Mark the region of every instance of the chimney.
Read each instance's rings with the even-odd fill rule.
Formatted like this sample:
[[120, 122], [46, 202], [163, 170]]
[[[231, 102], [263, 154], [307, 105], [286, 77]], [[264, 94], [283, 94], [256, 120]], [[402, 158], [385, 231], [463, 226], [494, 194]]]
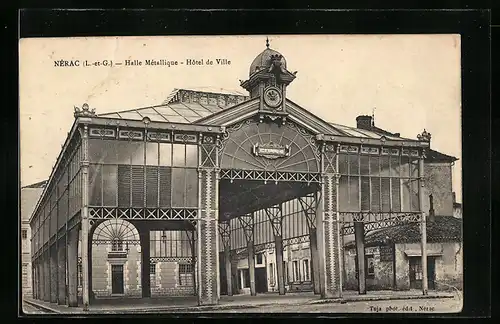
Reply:
[[360, 129], [371, 130], [373, 125], [373, 121], [372, 116], [364, 115], [360, 115], [362, 116], [358, 116], [356, 119], [357, 126], [356, 127]]
[[435, 213], [433, 205], [433, 196], [431, 193], [429, 196], [430, 207], [429, 210], [429, 215], [428, 219], [430, 222], [434, 222], [435, 218]]

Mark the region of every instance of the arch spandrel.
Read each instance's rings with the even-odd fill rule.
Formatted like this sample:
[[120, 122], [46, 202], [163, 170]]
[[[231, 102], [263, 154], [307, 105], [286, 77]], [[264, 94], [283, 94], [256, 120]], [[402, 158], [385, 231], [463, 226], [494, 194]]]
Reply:
[[276, 171], [316, 173], [320, 171], [320, 151], [314, 135], [293, 122], [288, 121], [284, 124], [276, 122], [260, 122], [253, 119], [249, 119], [227, 128], [227, 132], [224, 137], [220, 154], [220, 168], [225, 169]]

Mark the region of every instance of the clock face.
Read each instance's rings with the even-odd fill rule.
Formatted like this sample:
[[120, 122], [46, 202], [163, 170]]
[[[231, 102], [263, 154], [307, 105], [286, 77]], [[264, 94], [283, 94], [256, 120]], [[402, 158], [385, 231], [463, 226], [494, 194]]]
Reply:
[[281, 92], [277, 89], [278, 88], [273, 87], [266, 89], [266, 90], [264, 94], [264, 100], [267, 105], [273, 108], [277, 107], [281, 104], [282, 100]]

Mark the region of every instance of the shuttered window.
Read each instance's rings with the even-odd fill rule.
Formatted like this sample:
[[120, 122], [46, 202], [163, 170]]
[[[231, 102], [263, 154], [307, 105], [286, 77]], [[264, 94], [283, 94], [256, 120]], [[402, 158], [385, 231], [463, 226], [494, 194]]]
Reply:
[[198, 145], [171, 144], [167, 143], [137, 142], [106, 140], [92, 140], [92, 156], [96, 163], [90, 165], [89, 176], [90, 204], [97, 206], [117, 206], [123, 208], [133, 207], [162, 208], [181, 208], [198, 206], [198, 172], [196, 168], [198, 164]]
[[362, 155], [358, 158], [360, 158], [360, 167], [361, 173], [362, 175], [366, 175], [370, 174], [369, 167], [369, 156]]
[[352, 211], [358, 211], [359, 209], [359, 198], [360, 200], [359, 193], [359, 177], [355, 176], [350, 176], [349, 179], [349, 209]]
[[132, 207], [144, 207], [144, 166], [137, 166], [133, 165], [131, 168], [132, 186]]
[[391, 191], [392, 197], [392, 211], [399, 212], [401, 211], [401, 200], [400, 181], [402, 181], [398, 178], [393, 178], [392, 180], [391, 178], [392, 184], [392, 193]]
[[171, 183], [172, 179], [171, 170], [173, 170], [169, 167], [159, 167], [159, 172], [160, 194], [160, 207], [170, 207], [171, 205]]
[[130, 201], [131, 176], [131, 167], [128, 165], [119, 165], [118, 168], [118, 207], [130, 207], [131, 202]]
[[419, 187], [418, 185], [419, 181], [414, 179], [413, 179], [410, 187], [411, 189], [411, 210], [414, 211], [419, 211], [419, 194], [418, 196]]
[[360, 166], [359, 165], [359, 156], [357, 155], [348, 155], [349, 159], [349, 174], [352, 175], [358, 175]]
[[389, 178], [381, 178], [381, 207], [383, 212], [387, 212], [391, 210], [391, 199], [390, 197], [391, 193], [390, 180]]
[[158, 207], [158, 167], [148, 166], [146, 168], [146, 206], [150, 208]]
[[339, 209], [343, 211], [345, 211], [349, 209], [348, 181], [348, 176], [346, 175], [342, 175], [339, 180], [339, 191], [338, 196], [339, 194]]
[[376, 177], [375, 178], [371, 178], [371, 210], [375, 212], [381, 211], [380, 210], [380, 193], [381, 195], [380, 188], [380, 178]]
[[368, 177], [361, 177], [361, 210], [366, 211], [370, 210], [370, 178]]

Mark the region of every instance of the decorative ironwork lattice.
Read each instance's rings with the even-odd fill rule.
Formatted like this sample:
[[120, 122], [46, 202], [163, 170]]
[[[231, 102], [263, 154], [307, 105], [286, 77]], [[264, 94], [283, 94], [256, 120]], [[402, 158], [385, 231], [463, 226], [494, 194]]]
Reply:
[[230, 180], [231, 182], [235, 180], [262, 180], [264, 183], [271, 182], [285, 181], [292, 182], [320, 183], [320, 174], [318, 173], [295, 172], [275, 171], [242, 170], [240, 169], [221, 169], [220, 178]]
[[[218, 147], [216, 143], [214, 143], [214, 137], [209, 136], [207, 137], [203, 137], [202, 143], [203, 144], [199, 145], [201, 152], [201, 166], [205, 167], [209, 167], [213, 168], [217, 167], [217, 149]], [[217, 137], [217, 141], [219, 141], [218, 139]]]
[[[220, 157], [220, 162], [221, 168], [231, 169], [248, 170], [303, 172], [312, 173], [319, 172], [320, 151], [317, 144], [315, 136], [293, 122], [287, 122], [283, 125], [271, 122], [261, 123], [252, 119], [248, 119], [235, 125], [228, 127], [221, 144]], [[257, 146], [266, 146], [276, 148], [273, 152], [283, 147], [286, 154], [282, 154], [277, 158], [269, 158], [267, 154], [255, 154], [252, 149]]]
[[197, 209], [173, 208], [166, 209], [160, 208], [126, 208], [100, 207], [93, 206], [89, 208], [89, 218], [94, 219], [112, 219], [116, 218], [123, 219], [130, 219], [139, 220], [143, 219], [152, 220], [195, 220], [197, 216]]
[[277, 206], [275, 206], [268, 208], [266, 208], [265, 211], [270, 222], [272, 226], [274, 236], [282, 236], [282, 226], [283, 220], [281, 204]]
[[99, 224], [96, 228], [93, 237], [92, 243], [96, 245], [111, 244], [116, 241], [122, 242], [125, 244], [140, 245], [140, 239], [139, 234], [135, 226], [127, 221], [117, 218], [107, 220]]
[[225, 222], [220, 222], [218, 223], [219, 231], [222, 243], [224, 249], [230, 249], [231, 235], [230, 221], [223, 221]]
[[283, 247], [289, 246], [295, 244], [305, 243], [309, 242], [309, 235], [304, 235], [302, 236], [296, 237], [283, 240]]
[[152, 257], [151, 259], [150, 257], [150, 262], [154, 263], [161, 262], [174, 262], [191, 264], [193, 262], [193, 258], [195, 262], [196, 260], [196, 258], [188, 257]]
[[240, 222], [244, 232], [247, 243], [250, 242], [254, 241], [254, 221], [253, 216], [254, 215], [250, 214], [249, 215], [245, 215], [238, 218]]
[[350, 213], [342, 212], [340, 214], [344, 224], [342, 230], [342, 235], [349, 235], [354, 234], [354, 221], [361, 221], [365, 223], [364, 226], [365, 233], [375, 230], [390, 227], [398, 226], [404, 224], [412, 223], [421, 221], [422, 214], [419, 212], [395, 213], [379, 213], [369, 212], [363, 213], [356, 212]]
[[324, 147], [323, 154], [324, 162], [323, 171], [326, 173], [336, 173], [337, 169], [336, 156], [337, 158], [336, 150], [335, 146], [332, 144], [326, 144]]
[[393, 221], [416, 222], [420, 221], [421, 217], [421, 212], [375, 212], [368, 211], [364, 212], [341, 212], [339, 213], [342, 220], [345, 223], [362, 222], [367, 223], [378, 222]]
[[307, 221], [308, 226], [311, 230], [316, 228], [316, 212], [318, 204], [320, 200], [317, 196], [321, 194], [320, 193], [314, 192], [315, 193], [310, 193], [308, 194], [304, 197], [300, 197], [298, 198]]

